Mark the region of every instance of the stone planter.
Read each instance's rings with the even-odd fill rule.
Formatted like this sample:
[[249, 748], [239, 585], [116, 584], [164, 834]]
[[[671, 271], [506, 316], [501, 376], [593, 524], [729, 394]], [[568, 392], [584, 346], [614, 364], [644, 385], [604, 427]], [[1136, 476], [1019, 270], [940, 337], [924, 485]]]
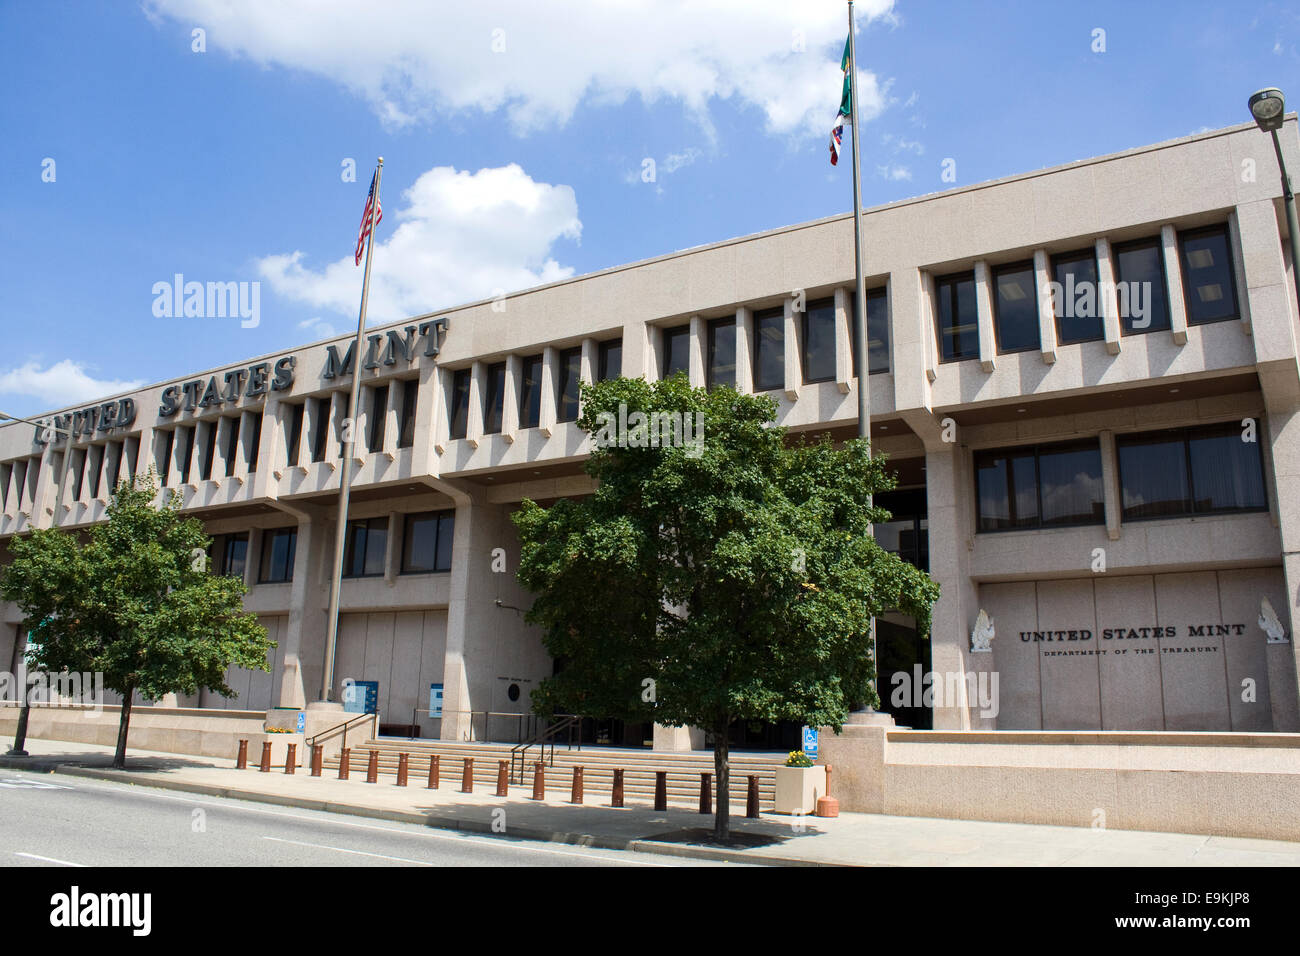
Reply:
[[780, 766], [775, 769], [775, 812], [789, 814], [811, 814], [815, 811], [817, 799], [826, 795], [826, 766], [816, 766], [804, 768]]
[[295, 766], [302, 767], [307, 765], [305, 738], [303, 733], [265, 733], [260, 740], [250, 742], [249, 764], [250, 768], [257, 768], [260, 764], [263, 741], [271, 741], [271, 770], [283, 771], [286, 763], [289, 744], [296, 744]]

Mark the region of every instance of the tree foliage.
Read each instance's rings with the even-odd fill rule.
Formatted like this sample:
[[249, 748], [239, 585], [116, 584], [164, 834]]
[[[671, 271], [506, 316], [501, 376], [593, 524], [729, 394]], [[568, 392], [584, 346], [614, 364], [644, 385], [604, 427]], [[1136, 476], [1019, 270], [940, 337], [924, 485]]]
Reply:
[[9, 542], [14, 561], [0, 573], [0, 595], [18, 605], [34, 638], [28, 654], [34, 667], [53, 673], [66, 670], [103, 673], [104, 686], [123, 695], [124, 703], [115, 764], [122, 765], [132, 695], [155, 701], [168, 693], [191, 695], [203, 687], [228, 697], [235, 696], [225, 679], [229, 666], [268, 670], [267, 651], [274, 646], [253, 614], [242, 609], [245, 586], [241, 578], [208, 574], [206, 552], [211, 543], [198, 519], [181, 517], [176, 495], [156, 507], [157, 488], [152, 474], [120, 482], [107, 509], [107, 521], [91, 527], [83, 544], [74, 534], [58, 529], [40, 529]]
[[[731, 388], [691, 389], [681, 375], [662, 382], [620, 379], [583, 387], [582, 429], [599, 438], [586, 467], [599, 485], [587, 499], [559, 501], [547, 509], [527, 500], [514, 517], [523, 544], [519, 580], [535, 594], [528, 619], [542, 627], [547, 648], [564, 666], [533, 693], [538, 712], [569, 712], [706, 728], [715, 739], [719, 781], [717, 836], [727, 835], [726, 736], [734, 721], [791, 721], [839, 729], [853, 708], [874, 703], [870, 620], [892, 609], [912, 615], [925, 635], [939, 586], [921, 571], [882, 549], [870, 534], [870, 525], [888, 520], [888, 513], [871, 505], [871, 495], [893, 487], [895, 481], [864, 441], [788, 443], [771, 398], [739, 394]], [[651, 444], [648, 423], [665, 413], [703, 422], [700, 444]], [[609, 428], [611, 417], [628, 428]]]

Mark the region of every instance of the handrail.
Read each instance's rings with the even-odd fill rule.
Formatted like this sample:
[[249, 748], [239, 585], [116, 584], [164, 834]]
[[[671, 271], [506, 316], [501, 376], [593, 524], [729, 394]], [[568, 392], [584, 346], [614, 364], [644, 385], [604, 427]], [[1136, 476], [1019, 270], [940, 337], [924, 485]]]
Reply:
[[369, 718], [374, 718], [377, 724], [378, 718], [378, 713], [363, 713], [355, 716], [341, 723], [319, 733], [305, 740], [304, 745], [307, 749], [314, 746], [320, 739], [341, 730], [343, 734], [342, 746], [346, 747], [346, 741], [347, 729], [353, 724]]
[[[522, 783], [526, 766], [526, 754], [533, 745], [540, 745], [540, 754], [542, 761], [546, 763], [546, 745], [549, 741], [551, 748], [551, 755], [549, 765], [554, 766], [555, 738], [563, 731], [568, 731], [568, 749], [573, 749], [575, 727], [579, 727], [582, 718], [576, 715], [553, 715], [559, 719], [534, 735], [530, 739], [515, 746], [511, 751], [510, 776], [515, 782]], [[581, 749], [580, 737], [577, 749]], [[518, 774], [514, 771], [518, 762]]]
[[[423, 713], [429, 715], [429, 720], [441, 720], [451, 715], [468, 715], [471, 739], [491, 740], [489, 721], [493, 718], [508, 718], [516, 721], [516, 743], [523, 742], [527, 728], [532, 728], [537, 720], [537, 716], [530, 713], [443, 709], [436, 717], [432, 710], [413, 707], [410, 730], [414, 731], [420, 722], [418, 715]], [[482, 737], [475, 737], [475, 719], [482, 716]], [[409, 741], [416, 739], [413, 734], [408, 736]]]

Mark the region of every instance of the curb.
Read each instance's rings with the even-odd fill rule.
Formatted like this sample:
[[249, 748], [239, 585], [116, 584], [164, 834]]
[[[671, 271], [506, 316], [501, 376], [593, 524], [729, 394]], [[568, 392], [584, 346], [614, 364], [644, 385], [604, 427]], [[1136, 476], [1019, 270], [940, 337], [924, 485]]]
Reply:
[[627, 839], [588, 833], [552, 830], [540, 827], [511, 827], [507, 834], [495, 833], [486, 821], [444, 817], [408, 811], [382, 809], [295, 796], [285, 796], [240, 788], [151, 778], [142, 779], [127, 771], [108, 770], [65, 763], [57, 764], [32, 762], [29, 758], [15, 758], [20, 764], [0, 758], [0, 768], [53, 773], [260, 803], [404, 823], [506, 839], [515, 839], [706, 860], [721, 863], [731, 862], [765, 866], [851, 866], [845, 863], [819, 861], [698, 846], [692, 846], [641, 839]]

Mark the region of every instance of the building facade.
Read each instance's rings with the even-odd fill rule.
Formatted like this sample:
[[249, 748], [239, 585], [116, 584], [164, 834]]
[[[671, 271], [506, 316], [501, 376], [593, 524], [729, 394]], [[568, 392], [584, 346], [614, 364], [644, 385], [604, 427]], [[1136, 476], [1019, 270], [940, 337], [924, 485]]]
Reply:
[[[883, 545], [926, 567], [943, 588], [929, 641], [894, 615], [880, 622], [881, 695], [903, 724], [940, 728], [1300, 731], [1294, 635], [1300, 615], [1300, 375], [1297, 316], [1279, 178], [1269, 139], [1250, 124], [874, 208], [865, 213], [872, 442], [899, 474], [899, 490], [880, 500], [895, 517], [876, 531]], [[655, 379], [684, 369], [694, 385], [728, 384], [777, 399], [779, 423], [798, 433], [856, 434], [852, 216], [843, 215], [685, 251], [369, 330], [366, 353], [352, 357], [349, 336], [224, 366], [41, 417], [76, 431], [61, 506], [56, 483], [63, 444], [25, 423], [0, 427], [0, 540], [54, 523], [80, 529], [102, 520], [115, 479], [152, 468], [213, 536], [213, 570], [245, 576], [247, 601], [277, 641], [269, 673], [232, 673], [236, 700], [205, 694], [182, 705], [249, 709], [300, 708], [320, 696], [337, 492], [343, 467], [355, 468], [333, 699], [359, 681], [387, 726], [417, 725], [422, 736], [512, 738], [534, 687], [554, 669], [537, 631], [522, 621], [529, 599], [514, 580], [519, 550], [509, 514], [525, 496], [544, 503], [589, 492], [587, 437], [576, 428], [578, 382], [620, 375]], [[339, 460], [353, 358], [363, 362], [356, 462]], [[0, 604], [0, 663], [12, 659], [23, 633], [17, 608]], [[1300, 169], [1295, 117], [1282, 131], [1288, 162]]]

